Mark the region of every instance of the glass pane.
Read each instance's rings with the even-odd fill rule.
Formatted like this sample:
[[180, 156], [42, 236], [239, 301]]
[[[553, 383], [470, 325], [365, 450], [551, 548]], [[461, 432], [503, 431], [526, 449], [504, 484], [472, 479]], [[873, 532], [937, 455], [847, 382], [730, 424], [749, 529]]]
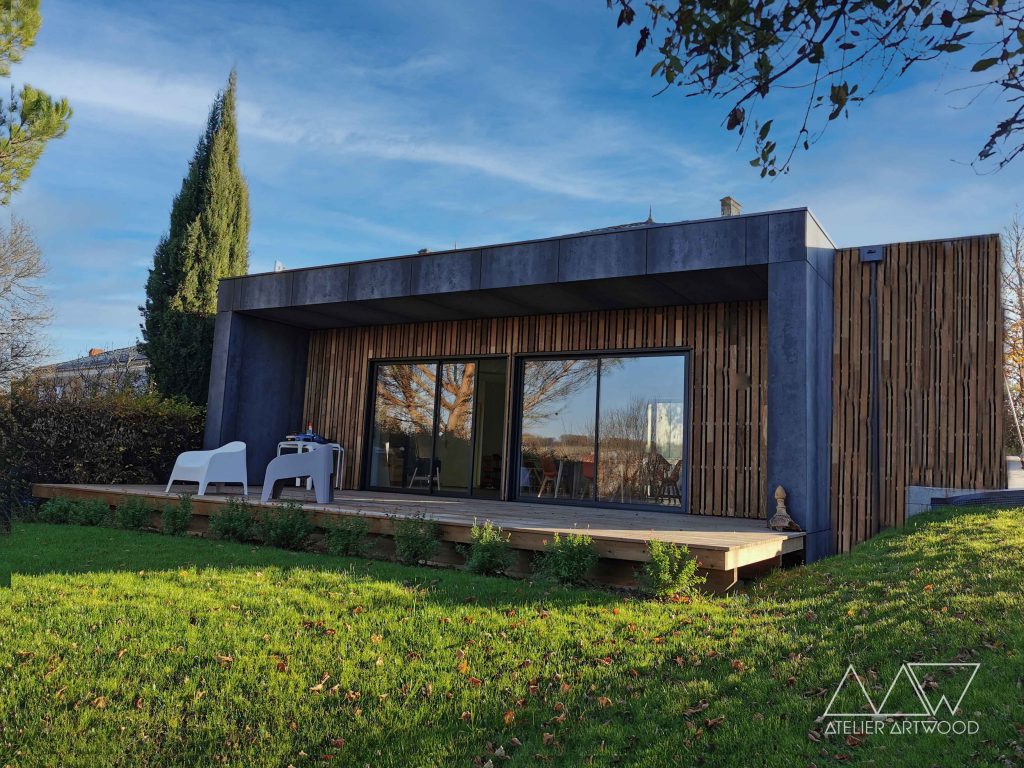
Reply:
[[595, 425], [598, 363], [596, 359], [570, 360], [529, 360], [524, 363], [522, 400], [521, 449], [519, 468], [519, 496], [524, 497], [593, 499]]
[[602, 359], [599, 432], [598, 500], [607, 502], [680, 506], [684, 447], [683, 394], [685, 390], [685, 356], [664, 356], [610, 358]]
[[474, 394], [476, 378], [476, 362], [458, 363], [442, 363], [438, 411], [438, 416], [434, 486], [437, 491], [469, 493], [471, 445], [474, 405]]
[[507, 361], [503, 359], [485, 359], [478, 362], [477, 400], [475, 410], [475, 462], [473, 495], [496, 498], [500, 495], [502, 465], [505, 439], [504, 430], [505, 396], [507, 373]]
[[433, 420], [437, 367], [435, 363], [403, 364], [380, 365], [377, 369], [369, 483], [371, 487], [394, 488], [430, 488], [430, 470], [433, 436]]

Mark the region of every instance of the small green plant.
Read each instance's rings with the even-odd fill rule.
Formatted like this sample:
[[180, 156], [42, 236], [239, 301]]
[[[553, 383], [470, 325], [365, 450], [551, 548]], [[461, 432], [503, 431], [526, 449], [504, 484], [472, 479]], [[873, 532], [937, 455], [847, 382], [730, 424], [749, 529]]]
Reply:
[[473, 573], [485, 575], [501, 574], [509, 569], [515, 561], [516, 557], [509, 544], [510, 535], [487, 520], [481, 527], [475, 520], [471, 530], [471, 543], [467, 546], [458, 546], [459, 552], [466, 557], [466, 569]]
[[85, 526], [96, 526], [105, 525], [111, 522], [111, 511], [109, 505], [104, 501], [97, 499], [81, 500], [74, 502], [70, 512], [69, 521], [73, 524]]
[[545, 549], [538, 554], [534, 561], [534, 573], [540, 581], [552, 581], [562, 584], [582, 584], [587, 574], [597, 562], [598, 556], [591, 537], [582, 534], [570, 533], [564, 536], [555, 533], [553, 539], [547, 542]]
[[414, 564], [429, 560], [436, 554], [440, 547], [440, 527], [437, 522], [428, 519], [421, 512], [409, 518], [393, 518], [395, 550], [400, 563]]
[[369, 524], [366, 518], [362, 516], [340, 516], [335, 523], [325, 528], [327, 549], [330, 554], [340, 556], [361, 557], [365, 555], [369, 545]]
[[657, 597], [669, 597], [673, 595], [692, 595], [707, 578], [697, 572], [698, 564], [695, 558], [690, 556], [688, 548], [684, 545], [680, 546], [672, 543], [653, 540], [647, 543], [651, 559], [639, 570], [638, 577], [642, 589], [646, 594]]
[[165, 506], [162, 513], [162, 532], [167, 535], [178, 536], [185, 534], [191, 521], [192, 513], [192, 495], [183, 493], [179, 495], [177, 504]]
[[130, 530], [139, 530], [149, 525], [152, 510], [140, 497], [129, 497], [115, 509], [113, 520], [117, 527]]
[[223, 508], [209, 517], [209, 530], [215, 537], [240, 542], [252, 541], [256, 532], [257, 522], [247, 501], [243, 499], [231, 499]]
[[301, 504], [294, 501], [287, 501], [271, 509], [263, 510], [256, 525], [256, 533], [265, 544], [285, 549], [298, 550], [303, 548], [313, 528]]
[[71, 522], [71, 513], [76, 503], [70, 499], [63, 497], [57, 497], [49, 500], [42, 505], [39, 511], [38, 517], [41, 522], [52, 524], [67, 524]]

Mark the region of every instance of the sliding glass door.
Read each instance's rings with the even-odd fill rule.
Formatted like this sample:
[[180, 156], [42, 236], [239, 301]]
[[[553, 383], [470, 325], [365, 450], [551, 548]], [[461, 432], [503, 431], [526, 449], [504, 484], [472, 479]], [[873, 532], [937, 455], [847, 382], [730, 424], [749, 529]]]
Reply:
[[500, 391], [504, 394], [506, 375], [505, 360], [471, 360], [381, 363], [375, 367], [372, 409], [372, 429], [367, 466], [367, 486], [371, 488], [426, 493], [498, 495], [503, 454], [502, 439], [493, 437], [504, 434], [504, 398], [495, 394], [495, 383], [500, 380]]
[[518, 496], [523, 499], [684, 508], [685, 504], [687, 356], [674, 354], [528, 359], [522, 361], [520, 394], [521, 412], [518, 481]]

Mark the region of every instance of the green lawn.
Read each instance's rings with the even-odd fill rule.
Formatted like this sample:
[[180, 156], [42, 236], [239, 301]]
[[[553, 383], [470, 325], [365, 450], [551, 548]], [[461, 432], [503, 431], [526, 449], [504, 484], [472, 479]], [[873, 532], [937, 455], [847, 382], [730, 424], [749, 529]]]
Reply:
[[[548, 590], [517, 581], [113, 530], [21, 524], [0, 547], [0, 562], [11, 562], [14, 589], [0, 591], [0, 766], [157, 766], [260, 765], [445, 766], [622, 765], [665, 766], [1003, 766], [1024, 764], [1024, 509], [998, 512], [935, 513], [902, 532], [883, 535], [849, 555], [770, 577], [746, 595], [676, 604], [639, 601], [608, 592]], [[821, 734], [818, 718], [850, 661], [863, 673], [877, 703], [903, 661], [950, 661], [956, 659], [982, 663], [961, 709], [981, 726], [976, 736], [874, 734], [861, 742]]]

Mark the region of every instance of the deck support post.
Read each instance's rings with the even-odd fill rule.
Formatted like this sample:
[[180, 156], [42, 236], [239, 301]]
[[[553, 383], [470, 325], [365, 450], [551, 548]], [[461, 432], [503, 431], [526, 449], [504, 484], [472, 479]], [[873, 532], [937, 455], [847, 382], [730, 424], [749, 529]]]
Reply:
[[[832, 273], [834, 250], [812, 217], [805, 215], [798, 221], [780, 220], [780, 227], [769, 231], [768, 386], [767, 488], [785, 487], [789, 514], [807, 532], [805, 554], [808, 562], [835, 552], [830, 490], [833, 305]], [[774, 507], [774, 499], [765, 499], [768, 510]]]

